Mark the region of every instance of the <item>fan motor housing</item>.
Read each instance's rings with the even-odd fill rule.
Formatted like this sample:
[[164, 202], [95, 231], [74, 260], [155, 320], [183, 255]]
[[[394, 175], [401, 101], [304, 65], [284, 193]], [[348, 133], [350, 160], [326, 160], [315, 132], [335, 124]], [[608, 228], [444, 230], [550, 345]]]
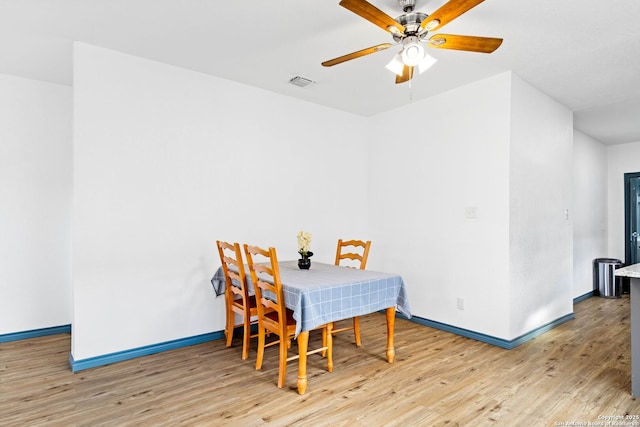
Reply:
[[404, 34], [392, 34], [393, 38], [396, 42], [402, 41], [405, 37], [409, 36], [413, 36], [417, 35], [420, 29], [420, 25], [424, 20], [428, 18], [427, 14], [420, 12], [410, 12], [395, 18], [396, 22], [397, 22], [404, 26], [406, 30]]

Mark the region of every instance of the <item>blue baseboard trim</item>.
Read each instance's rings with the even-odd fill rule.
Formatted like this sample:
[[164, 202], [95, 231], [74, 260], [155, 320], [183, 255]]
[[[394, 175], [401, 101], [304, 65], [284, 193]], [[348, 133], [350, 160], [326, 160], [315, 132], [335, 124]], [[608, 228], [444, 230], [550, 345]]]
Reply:
[[594, 296], [595, 296], [595, 291], [592, 291], [577, 297], [573, 299], [573, 301], [574, 305], [585, 300]]
[[465, 337], [493, 345], [510, 350], [542, 334], [547, 331], [575, 318], [574, 314], [570, 313], [535, 329], [512, 340], [507, 340], [480, 333], [466, 329], [427, 319], [416, 316], [412, 316], [410, 321]]
[[94, 357], [80, 360], [74, 360], [73, 355], [69, 354], [69, 362], [73, 373], [87, 369], [122, 361], [153, 354], [161, 352], [199, 344], [224, 338], [224, 331], [218, 331], [199, 335], [146, 346]]
[[60, 334], [67, 334], [71, 333], [71, 325], [60, 325], [62, 326], [51, 327], [19, 332], [0, 335], [0, 343], [15, 341], [44, 336]]

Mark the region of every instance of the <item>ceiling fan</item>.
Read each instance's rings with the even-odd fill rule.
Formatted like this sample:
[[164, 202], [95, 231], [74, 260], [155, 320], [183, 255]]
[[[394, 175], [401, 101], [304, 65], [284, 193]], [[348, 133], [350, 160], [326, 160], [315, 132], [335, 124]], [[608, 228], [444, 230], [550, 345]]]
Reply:
[[[386, 67], [396, 74], [396, 83], [402, 83], [412, 80], [414, 69], [417, 65], [420, 74], [435, 63], [436, 59], [428, 55], [424, 50], [422, 44], [435, 48], [460, 50], [473, 52], [490, 53], [496, 50], [501, 44], [503, 40], [498, 38], [445, 34], [437, 34], [427, 38], [428, 33], [445, 25], [485, 0], [450, 0], [430, 15], [420, 12], [414, 12], [416, 0], [397, 0], [405, 13], [394, 19], [365, 0], [341, 0], [339, 4], [390, 33], [397, 44], [401, 43], [403, 47]], [[323, 62], [322, 65], [328, 67], [390, 48], [392, 43], [383, 43]]]

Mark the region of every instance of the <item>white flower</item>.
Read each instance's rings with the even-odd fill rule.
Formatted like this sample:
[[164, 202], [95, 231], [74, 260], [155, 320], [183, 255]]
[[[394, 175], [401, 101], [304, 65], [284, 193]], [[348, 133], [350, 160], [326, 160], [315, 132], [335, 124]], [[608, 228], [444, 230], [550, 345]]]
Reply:
[[310, 245], [312, 236], [310, 232], [299, 231], [297, 235], [298, 247], [298, 252], [305, 257], [310, 250]]

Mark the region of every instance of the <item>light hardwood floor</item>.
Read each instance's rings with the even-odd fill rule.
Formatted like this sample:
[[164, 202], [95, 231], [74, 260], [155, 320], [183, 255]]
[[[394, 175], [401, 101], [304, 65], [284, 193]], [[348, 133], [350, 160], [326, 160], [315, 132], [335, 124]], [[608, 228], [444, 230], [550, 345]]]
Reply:
[[[249, 361], [241, 361], [241, 345], [239, 337], [228, 350], [221, 340], [73, 373], [69, 369], [70, 336], [58, 335], [0, 344], [0, 426], [192, 426], [256, 426], [263, 425], [286, 426], [553, 426], [562, 423], [597, 423], [607, 416], [640, 415], [640, 402], [630, 396], [629, 296], [618, 299], [591, 298], [574, 306], [576, 318], [512, 350], [507, 350], [399, 319], [396, 323], [396, 362], [390, 365], [385, 360], [385, 316], [378, 313], [362, 317], [362, 348], [355, 348], [350, 334], [339, 335], [334, 342], [334, 371], [328, 374], [325, 361], [317, 355], [308, 359], [309, 384], [306, 395], [296, 394], [297, 363], [289, 363], [286, 388], [277, 389], [277, 347], [267, 348], [262, 371], [254, 370], [256, 342], [252, 341]], [[320, 339], [312, 334], [311, 343]]]

